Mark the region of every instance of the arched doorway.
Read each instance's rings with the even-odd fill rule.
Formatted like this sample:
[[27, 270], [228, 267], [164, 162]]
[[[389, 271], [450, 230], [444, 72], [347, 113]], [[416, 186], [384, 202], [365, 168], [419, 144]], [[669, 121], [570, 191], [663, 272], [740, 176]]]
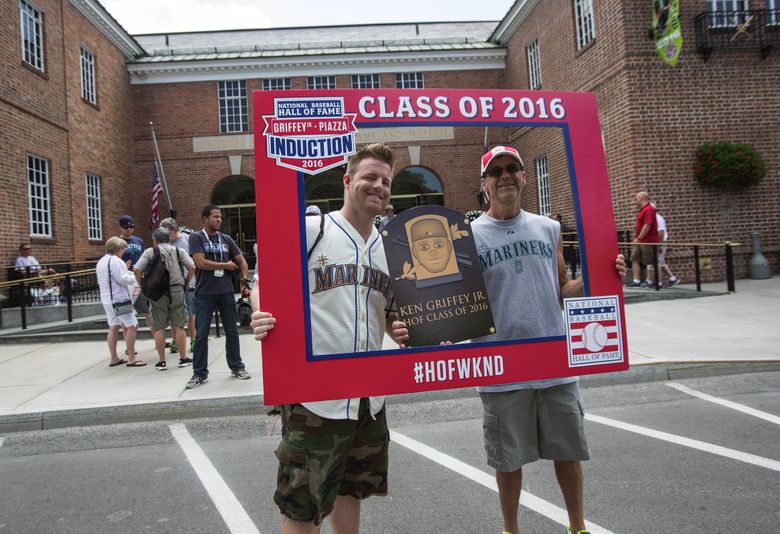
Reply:
[[343, 196], [344, 192], [343, 183], [343, 177], [346, 172], [346, 166], [342, 166], [314, 175], [310, 175], [305, 178], [304, 189], [304, 196], [306, 205], [317, 205], [323, 213], [341, 209], [343, 205]]
[[409, 166], [398, 172], [393, 178], [391, 190], [391, 202], [397, 213], [409, 208], [424, 205], [444, 205], [443, 188], [440, 178], [432, 169], [421, 166]]
[[253, 178], [243, 175], [232, 175], [221, 180], [216, 186], [211, 196], [211, 202], [221, 207], [223, 222], [221, 231], [234, 239], [248, 262], [250, 270], [254, 268], [256, 257], [254, 250], [254, 246], [256, 242], [256, 221], [255, 184]]
[[[391, 189], [391, 201], [397, 213], [409, 208], [422, 205], [444, 205], [443, 188], [439, 176], [432, 170], [426, 167], [418, 166], [410, 166], [401, 170], [394, 176]], [[343, 176], [346, 171], [344, 166], [315, 175], [308, 176], [304, 184], [306, 205], [318, 205], [323, 213], [340, 209], [343, 205]]]

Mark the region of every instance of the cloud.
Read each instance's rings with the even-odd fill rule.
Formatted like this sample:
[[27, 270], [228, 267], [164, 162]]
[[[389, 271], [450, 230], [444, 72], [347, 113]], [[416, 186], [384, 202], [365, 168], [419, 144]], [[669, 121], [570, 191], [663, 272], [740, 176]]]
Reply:
[[243, 1], [195, 0], [170, 0], [166, 1], [154, 0], [101, 0], [102, 4], [121, 25], [131, 34], [238, 29], [271, 27], [271, 20], [254, 2]]

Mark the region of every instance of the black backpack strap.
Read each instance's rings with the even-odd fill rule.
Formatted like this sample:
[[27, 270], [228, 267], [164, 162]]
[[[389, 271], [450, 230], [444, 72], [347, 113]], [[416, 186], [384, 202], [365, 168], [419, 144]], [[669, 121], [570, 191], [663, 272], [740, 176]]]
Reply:
[[307, 258], [309, 260], [315, 248], [324, 235], [324, 230], [325, 216], [321, 214], [321, 218], [319, 232], [316, 239], [315, 239], [314, 243], [308, 251]]

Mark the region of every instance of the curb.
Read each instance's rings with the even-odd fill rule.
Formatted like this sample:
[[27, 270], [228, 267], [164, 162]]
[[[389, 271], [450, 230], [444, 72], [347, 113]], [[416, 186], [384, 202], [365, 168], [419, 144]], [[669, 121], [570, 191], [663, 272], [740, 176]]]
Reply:
[[[170, 401], [62, 410], [53, 410], [15, 414], [0, 415], [0, 434], [72, 427], [200, 418], [243, 415], [256, 415], [266, 411], [263, 405], [263, 395], [244, 396], [178, 401]], [[734, 362], [693, 362], [646, 364], [636, 365], [627, 371], [581, 376], [580, 383], [583, 388], [617, 385], [763, 372], [780, 372], [780, 360], [747, 361]], [[392, 403], [413, 403], [448, 400], [479, 396], [474, 388], [455, 389], [396, 395], [392, 396]]]

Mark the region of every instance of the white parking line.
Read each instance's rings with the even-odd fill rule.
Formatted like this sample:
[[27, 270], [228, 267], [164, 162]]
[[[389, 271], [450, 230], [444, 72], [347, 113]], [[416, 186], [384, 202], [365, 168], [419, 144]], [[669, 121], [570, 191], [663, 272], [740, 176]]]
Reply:
[[[390, 435], [392, 441], [413, 451], [427, 458], [496, 492], [498, 491], [495, 477], [471, 466], [433, 448], [395, 431], [391, 430]], [[557, 506], [531, 494], [525, 490], [521, 492], [520, 504], [564, 526], [568, 526], [568, 516], [565, 510]], [[609, 531], [590, 522], [585, 522], [592, 534], [613, 534]]]
[[171, 424], [169, 428], [173, 436], [183, 451], [226, 524], [231, 534], [259, 534], [259, 531], [230, 488], [226, 484], [202, 449], [188, 432], [184, 424]]
[[776, 424], [780, 425], [780, 417], [740, 404], [720, 398], [709, 395], [687, 387], [681, 384], [673, 383], [666, 383], [666, 385], [679, 391], [698, 398], [717, 404], [757, 417]]
[[714, 454], [773, 470], [780, 471], [780, 462], [770, 459], [697, 440], [673, 434], [655, 430], [592, 414], [585, 414], [587, 420], [635, 433]]
[[2, 447], [5, 437], [0, 437], [0, 447]]

